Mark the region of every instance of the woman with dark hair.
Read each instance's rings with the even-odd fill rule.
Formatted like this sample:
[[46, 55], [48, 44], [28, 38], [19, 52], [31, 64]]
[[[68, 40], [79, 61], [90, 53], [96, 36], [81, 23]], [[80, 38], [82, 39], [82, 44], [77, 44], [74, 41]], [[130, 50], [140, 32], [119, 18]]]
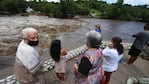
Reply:
[[101, 44], [102, 39], [101, 38], [101, 34], [100, 34], [97, 32], [93, 30], [89, 31], [86, 35], [86, 40], [87, 48], [87, 52], [86, 50], [84, 54], [82, 54], [82, 55], [76, 64], [74, 64], [74, 68], [76, 77], [76, 84], [99, 84], [100, 82], [100, 80], [104, 72], [101, 67], [102, 63], [102, 50], [99, 48]]
[[111, 74], [117, 70], [118, 68], [118, 64], [121, 59], [122, 59], [124, 50], [123, 47], [122, 43], [121, 45], [122, 39], [119, 37], [113, 37], [111, 40], [111, 41], [107, 47], [103, 50], [103, 54], [104, 58], [103, 56], [103, 62], [102, 67], [104, 70], [105, 71], [104, 76], [101, 81], [101, 84], [108, 84], [110, 80]]
[[64, 49], [61, 49], [61, 41], [57, 39], [55, 40], [53, 40], [51, 44], [50, 51], [50, 53], [52, 58], [55, 62], [54, 68], [57, 76], [58, 78], [61, 82], [62, 83], [64, 83], [65, 79], [65, 74], [66, 70], [65, 72], [66, 62], [65, 58], [66, 52]]

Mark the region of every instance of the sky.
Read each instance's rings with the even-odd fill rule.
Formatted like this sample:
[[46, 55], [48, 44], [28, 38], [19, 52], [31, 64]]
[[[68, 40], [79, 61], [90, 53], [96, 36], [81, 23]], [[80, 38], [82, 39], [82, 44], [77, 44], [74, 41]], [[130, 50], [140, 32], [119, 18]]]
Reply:
[[[149, 5], [149, 0], [124, 0], [124, 4], [139, 5], [147, 5], [145, 4]], [[106, 1], [108, 3], [114, 3], [118, 0], [103, 0], [101, 1]], [[61, 0], [46, 0], [48, 1], [52, 1], [57, 2]]]
[[[149, 6], [149, 0], [124, 0], [124, 4], [139, 5], [141, 5], [148, 4]], [[107, 1], [107, 3], [114, 3], [118, 0], [104, 0], [102, 1]]]

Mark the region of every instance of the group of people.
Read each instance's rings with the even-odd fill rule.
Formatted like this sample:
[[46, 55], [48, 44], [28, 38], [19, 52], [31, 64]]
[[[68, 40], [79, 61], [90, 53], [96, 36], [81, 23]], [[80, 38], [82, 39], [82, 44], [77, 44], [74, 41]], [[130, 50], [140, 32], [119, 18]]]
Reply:
[[[97, 29], [95, 30], [90, 30], [90, 31], [86, 33], [86, 41], [87, 49], [79, 58], [76, 62], [73, 67], [74, 69], [76, 80], [75, 79], [76, 84], [108, 84], [110, 80], [111, 74], [117, 70], [118, 69], [118, 65], [120, 61], [123, 57], [124, 49], [123, 50], [122, 39], [119, 37], [112, 37], [111, 40], [105, 49], [101, 50], [100, 46], [102, 42], [102, 37], [100, 27], [100, 25], [96, 25]], [[16, 55], [15, 68], [15, 74], [19, 83], [20, 84], [40, 84], [38, 77], [38, 75], [43, 74], [44, 66], [41, 64], [40, 57], [36, 48], [38, 44], [39, 39], [38, 38], [38, 33], [36, 29], [32, 28], [26, 28], [22, 30], [22, 35], [23, 39], [20, 43], [17, 49]], [[61, 45], [61, 41], [58, 39], [53, 39], [51, 43], [50, 50], [50, 54], [52, 58], [55, 62], [54, 68], [57, 78], [60, 80], [61, 84], [64, 84], [66, 80], [66, 63], [65, 56], [67, 53], [65, 49], [62, 49]], [[134, 62], [141, 51], [144, 45], [149, 44], [149, 31], [144, 31], [135, 35], [136, 39], [129, 52], [129, 56], [130, 54], [131, 56], [127, 64], [130, 64]], [[149, 26], [147, 23], [144, 28], [145, 30], [149, 30]]]

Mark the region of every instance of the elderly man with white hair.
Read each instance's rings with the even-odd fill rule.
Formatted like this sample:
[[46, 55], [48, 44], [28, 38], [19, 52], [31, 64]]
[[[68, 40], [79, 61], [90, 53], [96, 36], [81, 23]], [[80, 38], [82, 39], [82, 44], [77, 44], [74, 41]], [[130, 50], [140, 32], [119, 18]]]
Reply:
[[15, 74], [17, 78], [17, 80], [19, 83], [20, 84], [39, 84], [39, 81], [37, 75], [41, 74], [43, 69], [42, 70], [42, 66], [40, 62], [40, 59], [38, 51], [37, 52], [36, 47], [38, 44], [38, 33], [36, 29], [32, 28], [26, 28], [22, 30], [22, 35], [23, 39], [20, 43], [17, 49], [16, 55], [15, 66], [14, 65], [15, 70]]

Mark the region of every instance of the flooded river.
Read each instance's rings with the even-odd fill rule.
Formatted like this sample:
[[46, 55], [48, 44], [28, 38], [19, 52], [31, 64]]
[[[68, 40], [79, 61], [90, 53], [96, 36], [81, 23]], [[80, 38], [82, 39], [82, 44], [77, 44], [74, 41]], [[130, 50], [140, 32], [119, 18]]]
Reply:
[[98, 24], [100, 24], [101, 28], [101, 33], [104, 41], [108, 41], [114, 36], [118, 36], [122, 38], [123, 40], [123, 42], [127, 42], [132, 43], [134, 39], [134, 38], [130, 37], [134, 34], [140, 31], [143, 31], [144, 23], [140, 22], [130, 21], [124, 21], [112, 20], [96, 19], [80, 19], [87, 22], [88, 22], [88, 24], [72, 32], [69, 32], [61, 33], [59, 37], [56, 38], [63, 40], [62, 41], [62, 43], [63, 47], [67, 48], [69, 51], [69, 49], [73, 49], [84, 44], [85, 44], [85, 33], [92, 29], [95, 29], [95, 25]]
[[92, 29], [95, 29], [95, 25], [98, 24], [100, 24], [101, 28], [101, 32], [103, 39], [104, 40], [108, 41], [109, 40], [114, 36], [120, 36], [123, 40], [123, 42], [128, 42], [132, 43], [134, 39], [130, 36], [140, 31], [144, 31], [143, 30], [144, 23], [140, 22], [130, 21], [126, 21], [110, 20], [98, 19], [88, 18], [76, 20], [74, 19], [61, 19], [44, 17], [38, 16], [21, 17], [15, 16], [9, 17], [5, 16], [7, 17], [0, 17], [0, 56], [6, 56], [10, 55], [11, 56], [12, 54], [15, 55], [16, 49], [21, 38], [21, 32], [23, 28], [27, 27], [31, 27], [35, 28], [39, 31], [40, 45], [37, 47], [40, 47], [40, 51], [41, 51], [46, 48], [49, 48], [49, 45], [52, 39], [56, 37], [62, 40], [62, 46], [68, 50], [73, 49], [77, 47], [85, 44], [85, 33]]

